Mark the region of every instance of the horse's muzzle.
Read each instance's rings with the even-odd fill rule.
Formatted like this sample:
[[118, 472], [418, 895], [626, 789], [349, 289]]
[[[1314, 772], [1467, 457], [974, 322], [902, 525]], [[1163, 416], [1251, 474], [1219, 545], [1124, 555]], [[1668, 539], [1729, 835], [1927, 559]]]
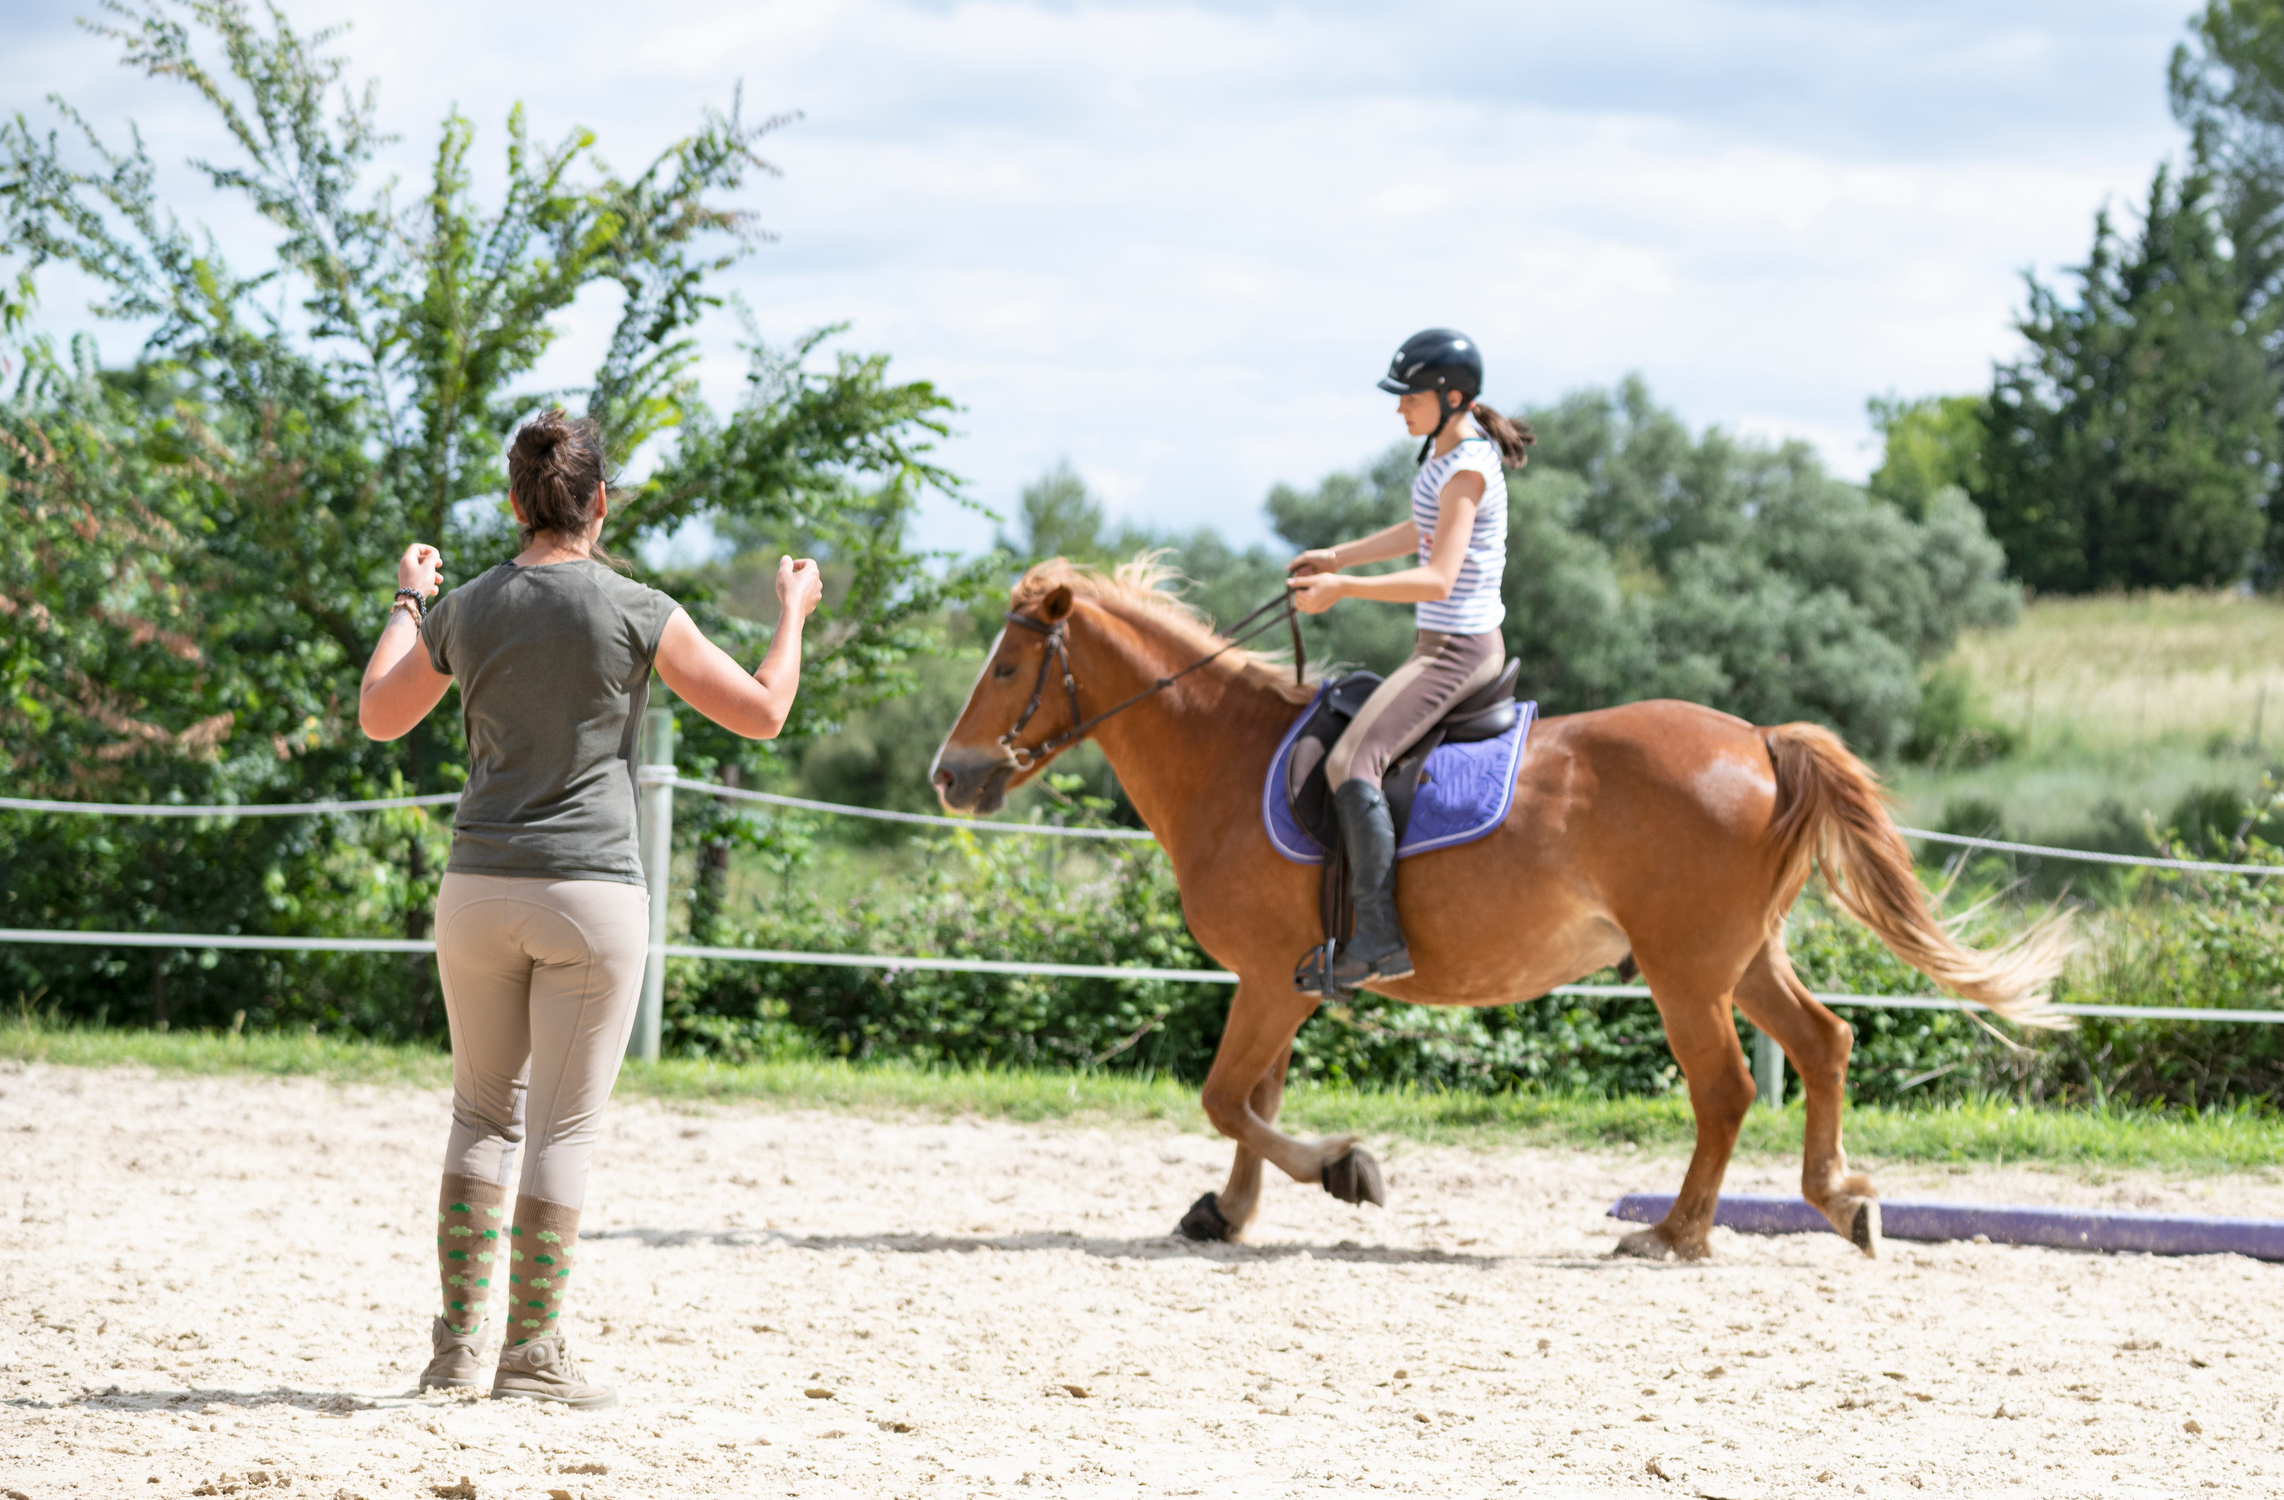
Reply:
[[1017, 768], [1006, 756], [992, 751], [946, 749], [940, 753], [930, 778], [943, 807], [948, 811], [976, 815], [990, 815], [1005, 805], [1008, 786]]

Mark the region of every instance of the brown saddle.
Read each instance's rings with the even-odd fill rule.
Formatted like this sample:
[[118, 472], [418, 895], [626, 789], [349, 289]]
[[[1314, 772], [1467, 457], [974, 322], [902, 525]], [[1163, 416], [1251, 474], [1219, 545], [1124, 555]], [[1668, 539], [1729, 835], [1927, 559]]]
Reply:
[[[1384, 679], [1373, 672], [1355, 672], [1338, 679], [1319, 699], [1295, 741], [1287, 767], [1286, 794], [1296, 822], [1329, 851], [1337, 851], [1340, 841], [1325, 769], [1325, 757], [1363, 705]], [[1391, 766], [1381, 781], [1400, 846], [1429, 755], [1438, 745], [1494, 739], [1513, 727], [1521, 710], [1515, 696], [1520, 664], [1511, 660], [1495, 680], [1452, 704], [1441, 719]]]
[[[1330, 749], [1384, 678], [1371, 672], [1354, 672], [1337, 680], [1320, 696], [1294, 742], [1287, 766], [1286, 793], [1294, 820], [1327, 851], [1320, 878], [1320, 917], [1326, 944], [1314, 953], [1318, 974], [1330, 969], [1331, 949], [1353, 937], [1354, 913], [1349, 899], [1345, 854], [1324, 763]], [[1399, 848], [1432, 751], [1440, 745], [1493, 739], [1513, 728], [1521, 710], [1515, 696], [1520, 662], [1510, 661], [1494, 681], [1453, 703], [1427, 733], [1390, 766], [1382, 781]], [[1295, 982], [1312, 964], [1305, 958]]]

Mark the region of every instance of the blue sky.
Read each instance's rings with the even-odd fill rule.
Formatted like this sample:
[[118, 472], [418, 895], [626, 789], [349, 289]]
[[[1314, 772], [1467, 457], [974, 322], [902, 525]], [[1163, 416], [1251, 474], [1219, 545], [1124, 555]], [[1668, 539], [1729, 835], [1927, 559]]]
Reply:
[[[462, 107], [495, 152], [508, 104], [523, 100], [542, 136], [587, 124], [615, 165], [635, 167], [743, 81], [748, 112], [802, 111], [764, 150], [785, 172], [747, 195], [777, 238], [733, 280], [773, 339], [845, 319], [847, 347], [890, 352], [901, 373], [937, 380], [965, 407], [946, 457], [982, 503], [1005, 509], [1023, 482], [1067, 456], [1123, 516], [1259, 539], [1265, 490], [1355, 464], [1400, 434], [1373, 381], [1398, 340], [1427, 324], [1466, 328], [1487, 350], [1492, 401], [1520, 405], [1638, 371], [1694, 424], [1811, 441], [1845, 474], [1868, 467], [1867, 396], [1977, 389], [2012, 347], [2021, 273], [2082, 258], [2096, 207], [2139, 202], [2154, 164], [2181, 144], [2164, 106], [2163, 71], [2188, 7], [2098, 1], [1881, 5], [1652, 0], [1626, 5], [845, 3], [478, 6], [424, 0], [291, 3], [300, 25], [345, 21], [353, 75], [378, 77], [403, 179], [416, 183], [445, 108]], [[108, 127], [135, 119], [166, 161], [220, 146], [183, 92], [129, 77], [70, 17], [91, 6], [0, 0], [0, 104], [29, 110], [56, 88]], [[573, 383], [600, 347], [611, 309], [600, 300], [579, 308], [539, 383]], [[742, 368], [727, 317], [708, 332], [705, 385], [730, 398]], [[982, 546], [990, 525], [939, 506], [925, 528], [938, 545]], [[46, 290], [51, 321], [76, 327], [80, 290], [58, 280]], [[218, 209], [226, 241], [260, 230]]]

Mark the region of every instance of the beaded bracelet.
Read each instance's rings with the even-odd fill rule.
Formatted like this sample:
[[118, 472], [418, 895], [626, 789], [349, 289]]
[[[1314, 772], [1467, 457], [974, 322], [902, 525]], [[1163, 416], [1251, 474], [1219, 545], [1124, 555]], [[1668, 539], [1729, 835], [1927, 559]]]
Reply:
[[391, 607], [392, 614], [397, 608], [408, 608], [417, 628], [424, 623], [425, 613], [423, 602], [418, 592], [410, 589], [398, 589]]

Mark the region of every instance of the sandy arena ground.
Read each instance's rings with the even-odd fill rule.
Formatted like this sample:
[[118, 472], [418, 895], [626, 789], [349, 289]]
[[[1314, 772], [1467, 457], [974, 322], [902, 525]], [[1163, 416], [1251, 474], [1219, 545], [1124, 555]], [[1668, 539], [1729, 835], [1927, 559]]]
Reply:
[[[187, 1080], [9, 1065], [0, 1075], [0, 1500], [62, 1496], [493, 1497], [1431, 1494], [1435, 1495], [2273, 1495], [2284, 1491], [2277, 1329], [2284, 1269], [2229, 1257], [2160, 1260], [1978, 1245], [1905, 1246], [1870, 1264], [1838, 1238], [1719, 1238], [1717, 1261], [1690, 1267], [1609, 1261], [1615, 1194], [1674, 1186], [1679, 1162], [1617, 1153], [1385, 1149], [1393, 1208], [1348, 1209], [1314, 1189], [1273, 1188], [1256, 1245], [1198, 1249], [1167, 1236], [1183, 1206], [1222, 1175], [1228, 1150], [1202, 1134], [617, 1106], [593, 1183], [573, 1342], [623, 1393], [620, 1409], [593, 1415], [411, 1393], [431, 1308], [433, 1169], [446, 1123], [443, 1095], [249, 1079]], [[2284, 1184], [1982, 1171], [1881, 1175], [1887, 1193], [2284, 1215]], [[1758, 1163], [1732, 1171], [1733, 1188], [1780, 1189], [1789, 1173]]]

